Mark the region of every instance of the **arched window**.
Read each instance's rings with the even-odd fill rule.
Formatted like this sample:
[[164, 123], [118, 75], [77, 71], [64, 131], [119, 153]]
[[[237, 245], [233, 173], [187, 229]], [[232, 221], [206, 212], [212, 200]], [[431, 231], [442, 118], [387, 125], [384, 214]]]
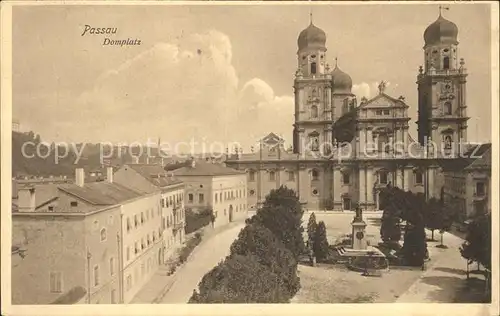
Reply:
[[318, 116], [318, 107], [316, 105], [312, 105], [314, 106], [311, 106], [311, 118], [317, 118]]
[[275, 173], [274, 171], [270, 171], [269, 174], [269, 181], [275, 181]]
[[384, 152], [389, 152], [390, 149], [389, 138], [387, 134], [388, 133], [379, 133], [377, 139], [377, 143], [379, 153], [380, 152], [386, 151]]
[[313, 133], [309, 134], [309, 148], [313, 151], [319, 151], [319, 134], [316, 132], [311, 132]]
[[314, 74], [312, 75], [316, 74], [317, 68], [316, 62], [312, 62], [314, 63], [311, 63], [311, 74]]
[[107, 237], [106, 229], [104, 228], [102, 228], [100, 232], [100, 239], [101, 241], [105, 241]]
[[423, 175], [421, 171], [415, 171], [415, 184], [423, 184]]
[[387, 184], [388, 182], [388, 173], [385, 171], [380, 171], [379, 174], [379, 183], [382, 184]]
[[342, 176], [343, 184], [349, 184], [350, 182], [350, 174], [347, 172], [343, 172]]
[[249, 172], [249, 181], [255, 181], [255, 171], [251, 170]]
[[311, 173], [312, 179], [314, 181], [319, 179], [319, 172], [315, 169], [313, 169]]
[[448, 69], [450, 68], [450, 64], [449, 57], [444, 57], [443, 60], [443, 69]]
[[445, 115], [451, 115], [452, 113], [452, 106], [451, 102], [448, 101], [444, 103], [444, 107], [443, 111]]
[[451, 135], [446, 135], [444, 138], [445, 149], [451, 149], [452, 147], [452, 139]]
[[342, 114], [346, 114], [349, 110], [349, 101], [347, 98], [343, 100], [342, 113]]

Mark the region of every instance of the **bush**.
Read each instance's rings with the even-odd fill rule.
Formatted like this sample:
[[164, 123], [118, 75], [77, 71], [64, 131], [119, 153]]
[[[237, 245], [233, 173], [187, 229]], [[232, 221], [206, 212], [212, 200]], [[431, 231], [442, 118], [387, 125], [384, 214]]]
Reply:
[[201, 242], [201, 234], [195, 234], [194, 238], [188, 240], [185, 246], [181, 249], [180, 253], [179, 258], [180, 263], [184, 263], [197, 245]]
[[186, 225], [185, 226], [185, 234], [189, 234], [198, 230], [206, 226], [211, 223], [211, 218], [210, 214], [205, 211], [198, 213], [195, 212], [190, 209], [186, 209], [185, 214]]

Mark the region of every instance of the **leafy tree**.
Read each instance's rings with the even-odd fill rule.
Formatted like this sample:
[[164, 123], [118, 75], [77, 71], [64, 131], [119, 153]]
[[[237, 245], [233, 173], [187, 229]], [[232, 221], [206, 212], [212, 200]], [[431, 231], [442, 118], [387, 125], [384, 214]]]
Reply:
[[407, 264], [414, 266], [419, 266], [423, 264], [424, 260], [428, 253], [427, 250], [427, 246], [425, 234], [425, 230], [422, 219], [416, 223], [408, 222], [405, 233], [404, 237], [404, 241], [403, 245], [402, 252]]
[[265, 266], [260, 264], [256, 255], [231, 255], [221, 263], [204, 276], [199, 285], [199, 294], [189, 301], [193, 303], [285, 303], [289, 301], [289, 297], [284, 289], [284, 286], [279, 277]]
[[329, 251], [329, 247], [326, 234], [326, 227], [324, 222], [320, 221], [318, 224], [316, 232], [314, 238], [313, 246], [313, 250], [314, 254], [318, 261], [320, 261], [325, 260], [328, 256]]
[[316, 217], [314, 213], [314, 212], [310, 215], [307, 227], [308, 239], [310, 247], [311, 246], [314, 240], [316, 230], [318, 225], [316, 221]]
[[297, 274], [297, 262], [290, 251], [283, 244], [270, 230], [258, 223], [254, 223], [246, 226], [240, 233], [238, 237], [230, 247], [231, 255], [255, 255], [259, 263], [267, 267], [279, 277], [292, 297], [300, 289], [300, 283]]
[[491, 214], [487, 214], [485, 215], [481, 215], [477, 217], [469, 224], [465, 241], [460, 248], [460, 252], [463, 257], [468, 260], [468, 264], [475, 262], [482, 264], [487, 269], [491, 270]]
[[394, 212], [390, 208], [383, 211], [380, 231], [381, 237], [384, 243], [388, 244], [393, 243], [398, 243], [401, 238], [401, 234], [400, 221], [399, 217], [395, 216]]
[[441, 206], [441, 204], [437, 199], [431, 198], [428, 202], [424, 213], [424, 217], [425, 225], [431, 232], [431, 239], [434, 240], [434, 231], [438, 229], [442, 229], [444, 226], [444, 218]]
[[278, 189], [273, 191], [267, 196], [263, 206], [257, 212], [247, 223], [252, 223], [256, 222], [260, 223], [274, 233], [293, 254], [296, 259], [304, 250], [304, 246], [302, 220], [303, 211], [299, 201], [294, 191], [282, 186]]

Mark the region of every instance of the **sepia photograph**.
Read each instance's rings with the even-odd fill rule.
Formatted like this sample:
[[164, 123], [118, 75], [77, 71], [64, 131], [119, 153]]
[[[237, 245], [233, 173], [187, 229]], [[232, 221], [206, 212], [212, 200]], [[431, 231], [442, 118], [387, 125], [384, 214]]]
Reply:
[[[139, 315], [175, 313], [171, 305], [149, 312], [151, 304], [184, 304], [184, 309], [225, 304], [239, 314], [259, 313], [244, 306], [280, 304], [275, 309], [313, 313], [316, 303], [364, 306], [364, 314], [382, 303], [441, 303], [464, 308], [473, 303], [478, 309], [473, 315], [498, 315], [498, 3], [416, 2], [239, 2], [51, 2], [7, 1], [2, 9], [2, 315], [20, 315], [44, 306], [78, 305], [109, 305]], [[392, 304], [404, 314], [416, 315], [416, 306]], [[421, 315], [436, 314], [434, 307], [421, 310]], [[53, 313], [40, 309], [39, 315]]]

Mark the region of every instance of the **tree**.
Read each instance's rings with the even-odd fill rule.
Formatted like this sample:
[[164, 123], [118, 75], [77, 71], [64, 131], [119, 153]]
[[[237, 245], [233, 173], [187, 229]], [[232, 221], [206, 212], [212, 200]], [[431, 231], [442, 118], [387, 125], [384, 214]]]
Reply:
[[466, 239], [460, 248], [460, 253], [467, 261], [468, 265], [474, 262], [478, 262], [479, 263], [489, 270], [491, 270], [491, 214], [484, 215], [481, 215], [473, 219], [469, 225], [467, 231]]
[[401, 238], [400, 218], [396, 216], [394, 211], [391, 206], [388, 206], [383, 212], [380, 231], [381, 237], [384, 243], [388, 244], [393, 243], [397, 243]]
[[417, 221], [416, 223], [408, 222], [407, 225], [404, 237], [404, 241], [402, 251], [404, 257], [407, 264], [413, 266], [419, 266], [423, 265], [423, 263], [428, 253], [426, 239], [425, 234], [425, 230], [422, 219], [421, 221]]
[[316, 231], [314, 236], [313, 249], [314, 254], [318, 261], [320, 261], [324, 260], [328, 257], [329, 251], [329, 247], [326, 234], [326, 227], [324, 222], [321, 220], [318, 224]]
[[276, 190], [272, 190], [266, 198], [263, 206], [257, 212], [247, 223], [251, 223], [256, 222], [260, 223], [274, 233], [293, 254], [296, 259], [304, 250], [304, 242], [302, 234], [303, 231], [302, 222], [303, 211], [299, 201], [294, 191], [282, 186]]
[[441, 204], [437, 199], [432, 198], [428, 201], [427, 206], [424, 210], [424, 219], [425, 225], [431, 232], [431, 240], [435, 241], [434, 240], [434, 231], [438, 229], [442, 229], [444, 226], [444, 218], [441, 206]]
[[258, 262], [263, 265], [269, 267], [269, 269], [279, 277], [289, 292], [291, 297], [296, 294], [300, 287], [300, 283], [297, 274], [297, 262], [290, 251], [284, 245], [270, 230], [258, 223], [248, 224], [239, 234], [238, 237], [231, 246], [230, 251], [231, 255], [254, 255]]
[[231, 255], [221, 263], [204, 276], [199, 285], [199, 296], [189, 300], [193, 303], [287, 303], [289, 299], [287, 292], [283, 290], [283, 285], [278, 276], [263, 265], [260, 264], [257, 257], [253, 255]]
[[314, 212], [310, 215], [307, 227], [308, 239], [309, 245], [311, 246], [314, 240], [316, 230], [318, 225], [316, 221], [316, 218]]

